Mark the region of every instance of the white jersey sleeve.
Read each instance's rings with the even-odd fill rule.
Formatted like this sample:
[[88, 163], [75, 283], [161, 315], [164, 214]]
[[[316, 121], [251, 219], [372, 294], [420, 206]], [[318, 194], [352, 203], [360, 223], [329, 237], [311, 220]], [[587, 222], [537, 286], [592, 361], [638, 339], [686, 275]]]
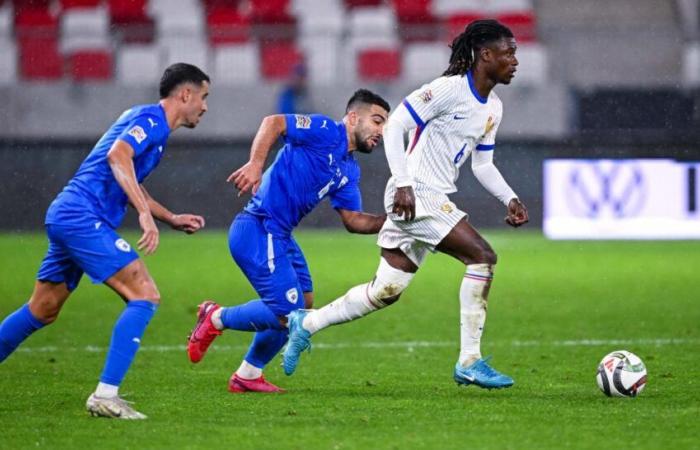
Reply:
[[407, 96], [403, 101], [403, 105], [410, 113], [416, 124], [420, 128], [424, 128], [427, 123], [434, 118], [448, 112], [454, 103], [454, 99], [453, 86], [448, 77], [440, 77], [416, 90]]

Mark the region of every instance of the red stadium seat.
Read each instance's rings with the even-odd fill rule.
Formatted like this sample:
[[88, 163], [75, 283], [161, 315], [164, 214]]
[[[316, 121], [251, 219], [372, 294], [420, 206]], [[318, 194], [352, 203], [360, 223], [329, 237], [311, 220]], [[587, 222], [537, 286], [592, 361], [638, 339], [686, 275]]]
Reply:
[[103, 50], [84, 50], [75, 52], [67, 58], [71, 78], [76, 81], [96, 81], [103, 80], [105, 81], [113, 79], [113, 63], [111, 51]]
[[303, 62], [303, 55], [293, 42], [273, 42], [261, 44], [261, 72], [264, 77], [270, 79], [287, 79], [292, 75], [294, 67]]
[[154, 40], [155, 30], [154, 22], [148, 15], [146, 10], [147, 0], [109, 0], [108, 6], [110, 11], [111, 21], [110, 27], [113, 32], [121, 42], [130, 43], [149, 43]]
[[48, 9], [42, 8], [29, 8], [27, 7], [15, 12], [15, 32], [18, 39], [29, 38], [47, 38], [56, 39], [58, 35], [58, 20], [50, 13]]
[[358, 74], [362, 79], [372, 81], [385, 81], [397, 78], [401, 73], [401, 55], [399, 49], [368, 49], [366, 50], [361, 50], [358, 55]]
[[93, 8], [99, 6], [100, 3], [102, 3], [101, 0], [60, 0], [60, 4], [62, 10], [74, 8]]
[[13, 0], [12, 2], [15, 14], [25, 9], [41, 9], [48, 10], [51, 0]]
[[214, 46], [224, 44], [247, 42], [250, 38], [251, 34], [251, 27], [250, 20], [236, 11], [235, 9], [218, 7], [209, 11], [207, 15], [207, 20], [209, 40], [210, 44]]
[[403, 41], [432, 41], [438, 39], [440, 30], [439, 23], [432, 14], [430, 8], [431, 0], [392, 0], [393, 7], [396, 11], [397, 18], [399, 23], [399, 32]]
[[381, 6], [384, 3], [383, 0], [346, 0], [344, 1], [346, 8], [367, 7]]
[[54, 80], [62, 78], [63, 74], [63, 60], [58, 51], [58, 44], [57, 39], [28, 37], [18, 40], [19, 54], [19, 71], [22, 78], [29, 80]]
[[242, 0], [203, 0], [205, 7], [206, 11], [211, 11], [219, 9], [237, 10], [241, 1]]
[[526, 11], [518, 12], [499, 14], [497, 18], [500, 22], [509, 27], [518, 41], [525, 42], [532, 42], [537, 41], [536, 24], [536, 18], [534, 12]]
[[289, 0], [250, 0], [251, 14], [252, 19], [259, 23], [265, 23], [270, 24], [279, 22], [286, 23], [291, 16], [289, 14]]
[[448, 17], [445, 23], [445, 37], [448, 42], [452, 42], [454, 38], [463, 32], [468, 24], [475, 20], [487, 18], [483, 15], [475, 13], [464, 13], [462, 14], [456, 14]]

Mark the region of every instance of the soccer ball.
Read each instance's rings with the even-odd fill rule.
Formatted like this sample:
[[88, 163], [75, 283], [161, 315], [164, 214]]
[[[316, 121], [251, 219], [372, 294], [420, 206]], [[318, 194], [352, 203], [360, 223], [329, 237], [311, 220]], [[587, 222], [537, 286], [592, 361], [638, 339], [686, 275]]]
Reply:
[[608, 353], [599, 364], [596, 379], [598, 385], [602, 392], [608, 396], [623, 397], [635, 397], [644, 389], [647, 379], [647, 371], [645, 366], [641, 359], [633, 353], [623, 350]]

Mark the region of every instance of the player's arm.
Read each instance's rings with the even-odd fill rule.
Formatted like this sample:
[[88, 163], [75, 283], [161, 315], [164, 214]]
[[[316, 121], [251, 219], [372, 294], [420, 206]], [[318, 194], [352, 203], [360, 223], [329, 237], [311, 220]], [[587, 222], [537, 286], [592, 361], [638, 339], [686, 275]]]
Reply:
[[150, 209], [152, 216], [158, 220], [167, 224], [176, 230], [182, 231], [188, 234], [191, 234], [199, 230], [205, 226], [205, 221], [203, 217], [191, 214], [175, 214], [158, 202], [151, 196], [143, 185], [139, 185], [145, 197]]
[[382, 227], [386, 219], [386, 214], [378, 215], [344, 209], [336, 209], [340, 216], [345, 227], [350, 233], [363, 234], [377, 234]]
[[493, 163], [493, 148], [486, 150], [480, 150], [478, 145], [472, 156], [472, 171], [479, 182], [485, 188], [494, 196], [507, 206], [508, 212], [505, 221], [513, 227], [517, 227], [527, 223], [529, 219], [527, 210], [525, 206], [520, 200], [505, 180], [500, 172]]
[[243, 166], [235, 171], [227, 178], [227, 182], [233, 182], [236, 187], [239, 191], [239, 196], [250, 190], [254, 195], [260, 183], [264, 165], [271, 148], [280, 136], [285, 134], [287, 128], [285, 115], [271, 115], [264, 118], [257, 132], [252, 144], [249, 161]]
[[408, 172], [404, 137], [408, 132], [417, 127], [416, 122], [405, 104], [401, 104], [390, 116], [384, 130], [385, 153], [392, 174], [396, 181], [396, 191], [392, 211], [396, 215], [412, 221], [415, 217], [415, 198], [413, 190], [413, 181]]
[[133, 147], [128, 143], [122, 140], [117, 139], [107, 154], [107, 161], [117, 182], [126, 194], [130, 202], [138, 213], [140, 226], [143, 232], [142, 236], [138, 242], [138, 248], [145, 251], [146, 254], [152, 254], [156, 249], [159, 242], [159, 234], [158, 229], [155, 223], [147, 200], [137, 180], [133, 162], [133, 158], [135, 153]]

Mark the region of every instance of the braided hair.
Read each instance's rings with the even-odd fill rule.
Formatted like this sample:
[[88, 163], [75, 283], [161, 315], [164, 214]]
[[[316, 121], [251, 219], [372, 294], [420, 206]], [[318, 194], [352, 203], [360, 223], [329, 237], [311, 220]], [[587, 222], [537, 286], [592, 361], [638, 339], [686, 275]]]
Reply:
[[489, 19], [487, 20], [477, 20], [472, 22], [466, 27], [464, 32], [459, 35], [455, 38], [450, 46], [452, 50], [448, 67], [443, 74], [443, 76], [462, 75], [472, 68], [475, 62], [477, 52], [487, 44], [498, 40], [502, 38], [512, 38], [513, 34], [509, 28], [495, 20]]

